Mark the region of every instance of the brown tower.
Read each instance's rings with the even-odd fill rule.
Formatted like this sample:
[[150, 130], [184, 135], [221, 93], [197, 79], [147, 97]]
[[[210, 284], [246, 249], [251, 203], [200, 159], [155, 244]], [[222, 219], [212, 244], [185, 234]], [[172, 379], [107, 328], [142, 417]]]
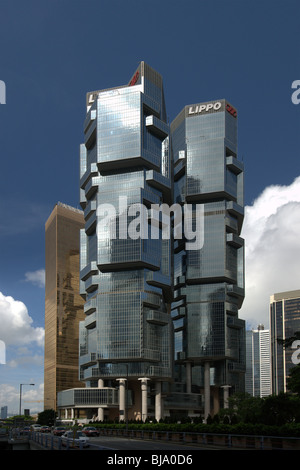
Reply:
[[83, 212], [59, 202], [54, 208], [45, 225], [45, 250], [46, 254], [45, 267], [46, 273], [45, 296], [45, 348], [44, 371], [44, 409], [56, 408], [56, 402], [57, 392], [75, 387], [85, 386], [79, 379], [78, 366], [79, 348], [79, 321], [84, 320], [83, 300], [79, 293], [79, 261], [80, 229], [84, 227], [84, 219]]

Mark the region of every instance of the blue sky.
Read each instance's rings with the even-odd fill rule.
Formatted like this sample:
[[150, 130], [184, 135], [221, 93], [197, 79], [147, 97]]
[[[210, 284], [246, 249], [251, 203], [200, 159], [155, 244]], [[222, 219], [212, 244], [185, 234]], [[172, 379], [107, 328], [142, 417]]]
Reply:
[[119, 1], [115, 0], [0, 0], [0, 79], [6, 83], [6, 104], [0, 105], [0, 156], [1, 160], [0, 215], [0, 338], [6, 345], [6, 364], [0, 364], [0, 406], [8, 405], [10, 412], [18, 412], [19, 383], [35, 383], [35, 387], [24, 387], [23, 394], [31, 410], [42, 410], [43, 360], [44, 293], [41, 273], [44, 268], [44, 224], [57, 200], [79, 208], [79, 146], [83, 139], [83, 124], [85, 113], [85, 95], [87, 91], [127, 84], [140, 61], [144, 60], [163, 75], [167, 109], [170, 122], [186, 104], [225, 98], [238, 109], [239, 125], [239, 157], [244, 160], [246, 218], [244, 232], [248, 252], [246, 256], [246, 300], [240, 315], [252, 327], [262, 320], [267, 326], [269, 296], [275, 292], [298, 288], [296, 277], [299, 264], [298, 230], [300, 215], [299, 151], [300, 147], [300, 107], [291, 102], [292, 82], [300, 78], [299, 61], [299, 27], [300, 5], [298, 1], [192, 0]]

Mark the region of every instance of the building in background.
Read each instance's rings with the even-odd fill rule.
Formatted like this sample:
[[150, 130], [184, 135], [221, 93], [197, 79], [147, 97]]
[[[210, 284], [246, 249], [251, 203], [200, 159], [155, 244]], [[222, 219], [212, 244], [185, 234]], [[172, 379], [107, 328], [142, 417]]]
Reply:
[[172, 148], [174, 167], [174, 202], [182, 205], [189, 204], [193, 206], [192, 217], [195, 222], [197, 206], [202, 208], [202, 246], [198, 249], [187, 248], [189, 242], [185, 240], [174, 241], [174, 301], [172, 305], [172, 315], [175, 331], [175, 345], [176, 383], [188, 392], [195, 391], [204, 395], [205, 401], [204, 417], [215, 414], [221, 406], [226, 406], [229, 393], [244, 391], [245, 358], [245, 322], [237, 317], [244, 298], [244, 241], [240, 236], [244, 215], [243, 188], [243, 164], [238, 159], [237, 136], [237, 111], [224, 99], [186, 106], [171, 124]]
[[3, 406], [1, 407], [1, 411], [0, 418], [2, 419], [6, 419], [8, 416], [8, 408], [7, 406]]
[[251, 395], [257, 397], [266, 397], [272, 393], [271, 378], [271, 366], [270, 343], [270, 331], [264, 329], [264, 325], [258, 325], [257, 330], [246, 331], [246, 364], [245, 387], [245, 391]]
[[[85, 320], [80, 323], [80, 379], [86, 383], [85, 389], [71, 389], [59, 394], [59, 407], [68, 417], [85, 412], [86, 419], [133, 419], [160, 418], [168, 415], [195, 416], [213, 414], [227, 404], [228, 394], [244, 390], [245, 358], [245, 323], [237, 317], [244, 298], [244, 242], [240, 235], [244, 215], [243, 200], [243, 164], [237, 159], [237, 112], [226, 100], [219, 100], [185, 107], [169, 127], [167, 122], [162, 77], [142, 61], [127, 86], [87, 93], [87, 113], [84, 125], [85, 140], [80, 149], [80, 202], [84, 211], [85, 227], [81, 230], [80, 291], [85, 300]], [[170, 209], [153, 225], [153, 206], [158, 204], [160, 213], [164, 203]], [[168, 237], [164, 237], [168, 216], [171, 230]], [[182, 218], [176, 217], [177, 208]]]
[[83, 301], [79, 291], [79, 250], [80, 230], [84, 225], [83, 211], [79, 210], [61, 203], [57, 203], [54, 208], [45, 225], [45, 347], [44, 370], [44, 409], [56, 409], [57, 392], [70, 388], [84, 386], [79, 380], [79, 321], [84, 319]]
[[294, 358], [294, 354], [299, 347], [296, 343], [288, 347], [284, 348], [280, 340], [286, 340], [294, 337], [296, 332], [300, 332], [300, 290], [293, 290], [274, 294], [270, 298], [270, 324], [271, 346], [272, 368], [272, 393], [277, 394], [287, 391], [287, 380], [290, 369], [296, 366]]

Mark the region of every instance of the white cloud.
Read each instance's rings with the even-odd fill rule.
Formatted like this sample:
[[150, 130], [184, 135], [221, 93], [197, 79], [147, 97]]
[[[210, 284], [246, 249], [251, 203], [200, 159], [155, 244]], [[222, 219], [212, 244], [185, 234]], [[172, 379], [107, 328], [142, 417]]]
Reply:
[[269, 329], [269, 302], [271, 294], [291, 290], [300, 289], [300, 177], [297, 177], [291, 185], [287, 186], [274, 185], [266, 188], [251, 206], [245, 207], [245, 217], [242, 234], [245, 239], [245, 275], [246, 297], [239, 316], [247, 321], [247, 326], [256, 328], [259, 323], [263, 323]]
[[25, 281], [33, 284], [43, 288], [44, 286], [45, 288], [45, 271], [44, 269], [40, 269], [32, 272], [26, 272], [25, 275]]
[[21, 346], [28, 345], [35, 342], [38, 346], [43, 346], [44, 340], [44, 329], [41, 327], [33, 327], [33, 321], [29, 314], [26, 306], [23, 302], [16, 300], [10, 296], [6, 296], [0, 292], [0, 338], [6, 345]]
[[[35, 384], [34, 386], [22, 386], [22, 401], [21, 405], [23, 414], [25, 408], [29, 408], [32, 414], [36, 412], [42, 411], [43, 407], [44, 385], [43, 383], [39, 384]], [[5, 384], [0, 384], [0, 400], [1, 406], [7, 405], [9, 414], [18, 414], [19, 412], [20, 388], [9, 384], [3, 383]], [[29, 380], [28, 383], [32, 383]]]

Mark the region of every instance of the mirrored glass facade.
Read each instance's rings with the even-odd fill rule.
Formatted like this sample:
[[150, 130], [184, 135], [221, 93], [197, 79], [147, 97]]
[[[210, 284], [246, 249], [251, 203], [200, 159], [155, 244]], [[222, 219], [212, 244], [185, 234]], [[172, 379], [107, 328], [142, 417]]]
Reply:
[[200, 391], [204, 386], [204, 363], [210, 364], [210, 386], [219, 387], [230, 384], [231, 392], [244, 391], [245, 353], [245, 328], [244, 321], [238, 318], [238, 311], [242, 304], [244, 296], [244, 241], [240, 236], [243, 219], [243, 166], [237, 157], [237, 114], [235, 109], [224, 100], [186, 106], [171, 124], [172, 146], [174, 169], [174, 200], [180, 204], [193, 204], [194, 214], [197, 206], [202, 206], [203, 242], [201, 249], [187, 249], [184, 240], [174, 243], [174, 301], [172, 305], [172, 313], [175, 331], [175, 346], [176, 380], [186, 389]]
[[[80, 324], [80, 376], [87, 388], [123, 386], [124, 377], [136, 400], [140, 391], [151, 390], [150, 401], [155, 398], [155, 410], [162, 408], [160, 400], [164, 392], [164, 412], [168, 414], [179, 410], [198, 415], [203, 411], [202, 395], [207, 395], [207, 363], [209, 367], [210, 385], [217, 390], [216, 400], [222, 405], [220, 386], [230, 385], [232, 392], [244, 390], [245, 356], [245, 324], [237, 315], [244, 299], [244, 241], [240, 236], [243, 220], [243, 165], [238, 159], [236, 110], [225, 100], [186, 106], [168, 128], [162, 77], [142, 61], [127, 86], [88, 92], [86, 101], [87, 111], [84, 126], [84, 142], [80, 148], [80, 203], [84, 212], [85, 226], [80, 233], [80, 292], [85, 301], [85, 319]], [[164, 236], [164, 218], [159, 219], [152, 233], [152, 206], [178, 205], [183, 216], [181, 225], [171, 209], [169, 237]], [[192, 234], [197, 234], [200, 219], [201, 244], [194, 246]], [[142, 409], [148, 400], [142, 395]]]
[[172, 346], [172, 322], [170, 314], [170, 305], [172, 294], [171, 240], [151, 239], [148, 217], [151, 205], [171, 201], [170, 159], [169, 152], [169, 128], [167, 124], [162, 80], [160, 75], [142, 62], [128, 85], [108, 90], [92, 92], [87, 95], [87, 114], [84, 127], [85, 141], [81, 148], [81, 203], [85, 217], [85, 229], [81, 231], [81, 259], [80, 263], [81, 293], [85, 299], [85, 321], [80, 324], [80, 377], [89, 386], [96, 386], [99, 380], [106, 381], [128, 376], [131, 381], [145, 376], [163, 381], [170, 381], [173, 375]]

